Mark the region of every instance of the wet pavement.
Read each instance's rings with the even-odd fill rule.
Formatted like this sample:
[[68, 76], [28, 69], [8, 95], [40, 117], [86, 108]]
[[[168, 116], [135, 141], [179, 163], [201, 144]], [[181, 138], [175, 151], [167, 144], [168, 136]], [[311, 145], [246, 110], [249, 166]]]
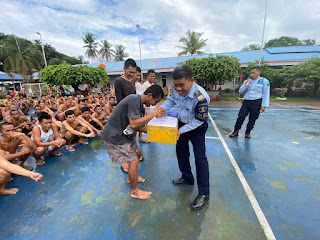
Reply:
[[[145, 201], [130, 198], [130, 186], [125, 181], [127, 176], [120, 169], [120, 165], [112, 164], [101, 140], [97, 137], [86, 146], [78, 146], [76, 152], [70, 153], [64, 149], [62, 158], [48, 157], [45, 165], [36, 169], [44, 175], [43, 181], [37, 183], [24, 177], [16, 176], [14, 181], [8, 184], [8, 187], [19, 187], [19, 192], [13, 196], [0, 196], [0, 239], [205, 239], [266, 239], [265, 234], [217, 133], [210, 122], [206, 141], [210, 172], [210, 185], [211, 197], [208, 205], [200, 211], [190, 211], [189, 204], [197, 196], [197, 186], [173, 186], [171, 180], [180, 176], [177, 164], [174, 145], [154, 143], [140, 144], [145, 160], [139, 165], [139, 174], [147, 179], [145, 183], [140, 183], [139, 187], [144, 190], [152, 191], [152, 196]], [[319, 169], [320, 155], [319, 151], [320, 135], [320, 111], [311, 108], [279, 107], [272, 107], [260, 116], [249, 140], [244, 139], [244, 129], [237, 140], [228, 138], [235, 122], [239, 107], [210, 107], [210, 112], [237, 163], [253, 192], [274, 234], [277, 239], [319, 239], [320, 182]], [[192, 167], [195, 173], [194, 158], [191, 157]]]

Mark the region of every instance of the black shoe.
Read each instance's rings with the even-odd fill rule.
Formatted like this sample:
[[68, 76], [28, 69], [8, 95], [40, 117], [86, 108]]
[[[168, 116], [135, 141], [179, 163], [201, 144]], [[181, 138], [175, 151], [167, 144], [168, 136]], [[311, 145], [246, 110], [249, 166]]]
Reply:
[[197, 210], [202, 209], [209, 200], [209, 195], [198, 195], [195, 200], [191, 203], [190, 207], [192, 208], [190, 209]]
[[251, 138], [251, 137], [250, 133], [245, 133], [245, 138]]
[[232, 138], [233, 137], [238, 137], [238, 134], [239, 130], [235, 130], [228, 136]]
[[194, 185], [194, 180], [188, 180], [181, 178], [174, 180], [171, 182], [175, 185]]

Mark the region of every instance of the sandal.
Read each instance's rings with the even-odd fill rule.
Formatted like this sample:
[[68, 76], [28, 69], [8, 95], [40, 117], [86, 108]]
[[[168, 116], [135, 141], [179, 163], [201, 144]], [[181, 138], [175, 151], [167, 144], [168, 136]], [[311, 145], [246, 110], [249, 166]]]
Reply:
[[124, 168], [122, 167], [124, 166], [121, 166], [121, 170], [125, 173], [128, 173], [128, 168], [126, 172]]

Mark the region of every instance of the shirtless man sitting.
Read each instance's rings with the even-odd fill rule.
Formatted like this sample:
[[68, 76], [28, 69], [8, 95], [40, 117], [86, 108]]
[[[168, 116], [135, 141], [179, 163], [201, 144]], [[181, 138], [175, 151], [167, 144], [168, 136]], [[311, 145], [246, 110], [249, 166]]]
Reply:
[[103, 127], [102, 123], [90, 114], [90, 108], [88, 107], [84, 107], [80, 110], [82, 110], [82, 114], [77, 118], [79, 119], [84, 123], [85, 123], [88, 128], [88, 126], [95, 132], [99, 135], [97, 136], [101, 136], [101, 132], [98, 129], [102, 130], [104, 126]]
[[4, 120], [4, 122], [10, 123], [14, 126], [13, 130], [17, 132], [22, 132], [26, 134], [27, 134], [32, 130], [33, 126], [33, 125], [29, 119], [28, 119], [24, 116], [20, 116], [17, 110], [11, 110], [10, 113], [10, 117], [6, 117]]
[[[67, 143], [67, 150], [71, 152], [75, 151], [75, 150], [72, 146], [73, 143], [87, 144], [86, 139], [84, 138], [90, 137], [94, 137], [95, 135], [92, 129], [87, 126], [80, 119], [76, 118], [74, 111], [70, 110], [65, 111], [65, 116], [66, 120], [62, 122], [62, 127], [61, 131], [62, 137], [66, 139]], [[89, 129], [90, 133], [86, 135], [86, 133]]]
[[13, 164], [9, 162], [4, 158], [2, 154], [0, 154], [0, 195], [12, 195], [17, 193], [18, 189], [17, 188], [13, 188], [9, 189], [5, 188], [8, 182], [10, 181], [11, 177], [11, 173], [24, 176], [29, 177], [37, 182], [38, 181], [42, 179], [42, 174], [30, 171], [27, 170], [15, 164]]
[[81, 115], [82, 111], [81, 110], [82, 108], [87, 106], [86, 104], [86, 100], [84, 99], [80, 99], [82, 100], [78, 100], [78, 104], [75, 106], [69, 109], [70, 110], [74, 111], [75, 116], [77, 116]]
[[[21, 166], [28, 170], [32, 170], [33, 168], [32, 167], [24, 166], [24, 164], [27, 159], [30, 155], [33, 150], [36, 146], [34, 142], [27, 136], [23, 133], [17, 132], [14, 131], [14, 127], [12, 123], [4, 123], [0, 125], [0, 132], [2, 136], [0, 140], [0, 145], [2, 150], [9, 153], [4, 156], [3, 157], [8, 160], [11, 161], [17, 158], [21, 161], [20, 167]], [[18, 146], [23, 144], [22, 148], [16, 153]]]
[[98, 120], [99, 121], [100, 121], [103, 126], [107, 123], [107, 120], [105, 118], [106, 115], [104, 111], [102, 111], [102, 106], [98, 105], [97, 105], [96, 104], [95, 111], [92, 116]]
[[111, 114], [115, 108], [116, 106], [115, 97], [112, 97], [112, 95], [109, 99], [108, 105], [107, 103], [105, 107], [105, 112], [108, 117], [112, 116], [111, 115]]
[[35, 143], [37, 147], [33, 152], [33, 156], [35, 157], [37, 165], [42, 165], [46, 162], [41, 158], [48, 150], [48, 154], [54, 156], [61, 156], [62, 154], [55, 151], [60, 148], [66, 144], [66, 140], [61, 138], [57, 127], [52, 122], [52, 117], [48, 113], [44, 112], [40, 112], [38, 115], [38, 119], [39, 125], [35, 126], [32, 131], [32, 139]]
[[56, 120], [57, 119], [61, 121], [64, 121], [65, 119], [64, 112], [68, 110], [70, 108], [71, 108], [72, 101], [69, 99], [67, 99], [64, 104], [59, 105], [56, 116]]

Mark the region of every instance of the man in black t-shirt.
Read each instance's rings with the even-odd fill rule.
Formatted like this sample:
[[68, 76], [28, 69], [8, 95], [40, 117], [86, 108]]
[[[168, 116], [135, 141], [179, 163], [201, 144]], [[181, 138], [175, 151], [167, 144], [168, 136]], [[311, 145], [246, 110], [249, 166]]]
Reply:
[[120, 103], [122, 99], [131, 94], [136, 94], [136, 91], [134, 82], [132, 81], [133, 77], [136, 72], [136, 62], [132, 59], [127, 59], [124, 64], [124, 74], [121, 76], [115, 79], [115, 83], [114, 84], [117, 103]]
[[142, 95], [129, 95], [119, 103], [113, 112], [104, 128], [102, 136], [105, 142], [105, 146], [113, 163], [128, 163], [128, 175], [127, 182], [131, 184], [131, 197], [141, 199], [147, 199], [151, 194], [151, 192], [143, 191], [138, 188], [138, 182], [145, 182], [143, 178], [138, 176], [138, 168], [139, 158], [138, 153], [139, 149], [135, 140], [136, 131], [142, 131], [146, 132], [146, 127], [142, 127], [146, 124], [154, 117], [164, 117], [165, 115], [164, 110], [157, 106], [153, 112], [145, 116], [144, 103], [148, 108], [152, 105], [156, 105], [164, 96], [162, 88], [157, 85], [151, 87]]

